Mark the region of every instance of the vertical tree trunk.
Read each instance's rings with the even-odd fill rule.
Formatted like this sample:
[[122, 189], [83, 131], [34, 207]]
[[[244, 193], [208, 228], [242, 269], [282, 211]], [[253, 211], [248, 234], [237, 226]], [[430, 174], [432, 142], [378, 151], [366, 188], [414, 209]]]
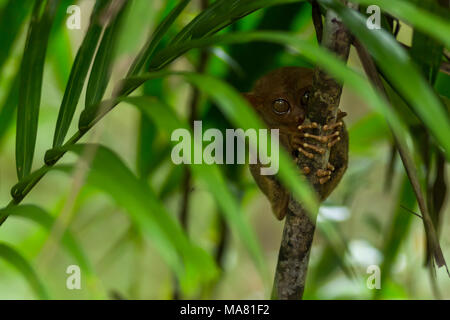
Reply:
[[[310, 252], [315, 230], [315, 222], [312, 218], [313, 214], [306, 211], [296, 200], [291, 197], [285, 223], [275, 276], [272, 298], [295, 300], [302, 299], [306, 278]], [[317, 68], [314, 75], [313, 88], [308, 106], [308, 113], [304, 124], [314, 122], [323, 125], [335, 120], [342, 91], [342, 85], [337, 82], [323, 71]], [[322, 46], [333, 52], [344, 61], [347, 61], [351, 42], [350, 36], [340, 20], [333, 11], [327, 10], [322, 41]], [[317, 155], [312, 159], [304, 159], [301, 165], [311, 167], [311, 172], [315, 172], [319, 169], [326, 169], [329, 155], [329, 150], [322, 155]], [[321, 186], [315, 174], [309, 174], [307, 178], [316, 191], [320, 193]], [[323, 134], [322, 129], [319, 129], [319, 135]]]

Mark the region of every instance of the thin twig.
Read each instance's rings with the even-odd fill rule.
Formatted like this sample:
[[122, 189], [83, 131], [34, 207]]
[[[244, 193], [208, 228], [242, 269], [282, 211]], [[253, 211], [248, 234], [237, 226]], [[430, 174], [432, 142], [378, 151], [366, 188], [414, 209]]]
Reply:
[[316, 32], [316, 37], [319, 44], [322, 42], [323, 32], [323, 24], [322, 17], [320, 9], [320, 7], [317, 1], [313, 1], [311, 2], [312, 6], [312, 18], [313, 22]]
[[[184, 166], [184, 172], [182, 188], [182, 201], [181, 203], [179, 217], [181, 225], [186, 234], [188, 233], [189, 209], [192, 184], [192, 174], [189, 166]], [[193, 124], [196, 119], [201, 96], [201, 92], [197, 87], [193, 86], [192, 91], [192, 96], [189, 105], [189, 112], [188, 119], [192, 130], [193, 128]], [[201, 74], [205, 72], [209, 60], [210, 52], [206, 49], [202, 49], [200, 52], [199, 62], [195, 69], [197, 73]], [[177, 281], [175, 278], [175, 289], [173, 295], [174, 299], [176, 300], [180, 299], [181, 294], [179, 290], [179, 286]], [[205, 10], [209, 5], [209, 0], [200, 0], [200, 6], [201, 10]]]
[[[394, 130], [391, 130], [393, 134], [395, 144], [399, 153], [409, 180], [413, 188], [421, 213], [428, 245], [433, 254], [438, 267], [445, 266], [448, 274], [450, 275], [448, 268], [439, 243], [438, 237], [430, 216], [422, 191], [414, 163], [406, 148], [406, 146], [399, 142], [399, 138], [396, 134]], [[374, 61], [364, 46], [359, 41], [355, 40], [354, 44], [356, 48], [363, 67], [369, 79], [375, 87], [389, 104], [389, 98], [385, 89], [384, 85], [378, 72]]]
[[408, 212], [420, 218], [421, 220], [422, 218], [422, 216], [406, 207], [402, 205], [399, 206]]
[[[192, 188], [192, 178], [191, 173], [189, 167], [186, 166], [185, 169], [183, 181], [183, 196], [179, 215], [181, 224], [185, 230], [187, 230], [188, 216], [188, 210], [191, 190]], [[192, 97], [189, 106], [189, 123], [192, 129], [195, 120], [197, 116], [197, 111], [200, 100], [201, 95], [200, 91], [197, 87], [193, 87], [192, 93]], [[205, 49], [200, 51], [200, 60], [196, 70], [197, 73], [204, 73], [208, 63], [210, 54], [208, 50]]]

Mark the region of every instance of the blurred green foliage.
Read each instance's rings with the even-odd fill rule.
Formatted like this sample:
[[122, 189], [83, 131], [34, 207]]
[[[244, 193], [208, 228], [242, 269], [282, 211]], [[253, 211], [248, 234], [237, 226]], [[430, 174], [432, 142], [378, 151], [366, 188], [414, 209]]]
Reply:
[[[317, 44], [310, 2], [291, 0], [241, 0], [191, 1], [43, 0], [29, 1], [1, 0], [0, 5], [0, 185], [0, 258], [0, 298], [38, 298], [89, 299], [123, 297], [132, 299], [209, 298], [269, 298], [271, 273], [275, 266], [282, 225], [273, 219], [268, 205], [243, 165], [215, 166], [203, 165], [175, 166], [170, 159], [172, 130], [190, 127], [192, 118], [202, 120], [205, 128], [255, 128], [263, 126], [238, 93], [250, 91], [253, 82], [268, 71], [287, 65], [321, 67], [345, 85], [340, 107], [349, 114], [350, 166], [338, 189], [319, 209], [318, 228], [312, 253], [305, 299], [415, 299], [437, 297], [450, 298], [450, 283], [442, 267], [430, 282], [424, 264], [432, 265], [429, 230], [424, 229], [417, 206], [417, 200], [422, 194], [446, 257], [450, 251], [446, 176], [450, 151], [449, 101], [450, 77], [448, 73], [450, 33], [448, 8], [439, 7], [439, 1], [354, 1], [363, 5], [378, 4], [383, 10], [383, 23], [389, 29], [373, 31], [365, 28], [365, 16], [340, 5], [337, 0], [320, 0], [323, 11], [333, 7], [353, 34], [367, 48], [377, 65], [390, 101], [374, 90], [364, 76], [359, 60], [352, 50], [347, 67]], [[317, 213], [317, 202], [285, 153], [281, 156], [280, 178], [304, 204]], [[413, 189], [394, 145], [394, 133], [412, 161], [420, 190]], [[82, 269], [82, 290], [66, 289], [67, 266], [77, 264]], [[75, 4], [81, 6], [82, 30], [66, 29], [67, 6]], [[366, 285], [368, 265], [381, 266], [381, 290], [370, 290]], [[400, 20], [401, 32], [394, 36], [394, 17]], [[183, 208], [187, 215], [187, 224], [178, 221]]]

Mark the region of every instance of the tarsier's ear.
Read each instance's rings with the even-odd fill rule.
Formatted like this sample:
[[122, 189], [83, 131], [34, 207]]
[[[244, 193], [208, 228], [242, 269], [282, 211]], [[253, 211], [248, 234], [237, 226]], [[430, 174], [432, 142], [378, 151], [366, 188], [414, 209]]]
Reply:
[[257, 108], [261, 106], [263, 102], [263, 99], [259, 96], [251, 92], [247, 93], [244, 93], [242, 94], [245, 99], [255, 108]]

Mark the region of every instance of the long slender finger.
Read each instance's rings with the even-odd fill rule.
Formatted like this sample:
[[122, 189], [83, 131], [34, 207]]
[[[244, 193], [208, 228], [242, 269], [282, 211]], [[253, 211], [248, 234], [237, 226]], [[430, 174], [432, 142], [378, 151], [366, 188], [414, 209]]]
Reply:
[[313, 135], [308, 133], [304, 133], [303, 136], [303, 137], [308, 138], [310, 138], [323, 143], [327, 142], [326, 137], [327, 136], [323, 136]]
[[300, 125], [298, 127], [299, 130], [312, 129], [318, 128], [318, 124], [315, 122], [310, 123], [312, 124]]
[[339, 138], [338, 136], [336, 139], [328, 143], [328, 148], [330, 148], [335, 145], [335, 144], [341, 140], [340, 136]]
[[329, 125], [327, 124], [323, 126], [323, 130], [331, 130], [338, 127], [342, 127], [343, 126], [343, 122], [342, 121], [338, 121], [340, 122], [337, 122], [333, 124]]
[[319, 182], [321, 185], [324, 184], [330, 180], [330, 176], [326, 176], [326, 177], [319, 179]]
[[310, 149], [320, 154], [324, 154], [326, 151], [325, 149], [318, 147], [317, 146], [306, 143], [303, 143], [302, 147]]
[[315, 158], [314, 157], [314, 155], [313, 154], [308, 152], [301, 148], [298, 148], [297, 150], [307, 157], [311, 159]]
[[320, 177], [326, 177], [331, 175], [331, 171], [328, 170], [318, 169], [316, 173], [317, 176]]

